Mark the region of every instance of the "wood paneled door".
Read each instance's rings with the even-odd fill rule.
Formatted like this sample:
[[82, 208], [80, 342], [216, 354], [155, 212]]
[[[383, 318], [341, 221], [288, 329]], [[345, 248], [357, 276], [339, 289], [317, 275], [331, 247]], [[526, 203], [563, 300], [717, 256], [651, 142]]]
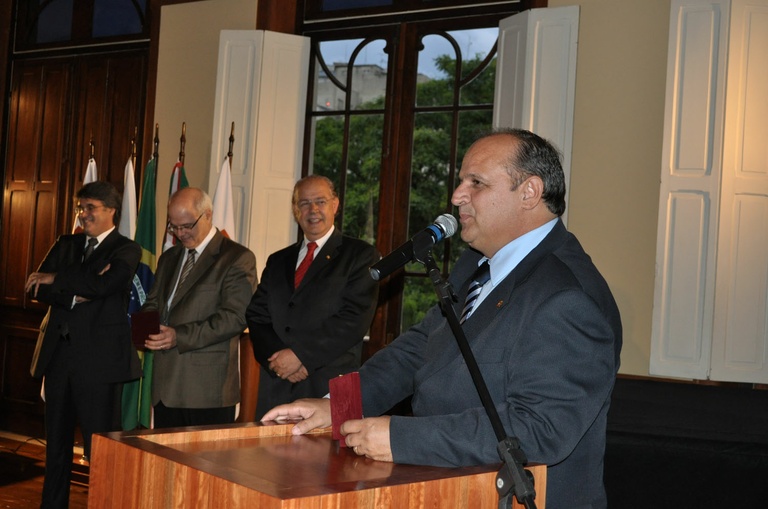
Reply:
[[15, 60], [12, 65], [11, 88], [4, 167], [4, 189], [0, 262], [0, 401], [0, 428], [29, 433], [38, 431], [29, 427], [30, 421], [41, 424], [42, 406], [39, 396], [39, 383], [29, 378], [28, 371], [44, 306], [23, 294], [26, 275], [35, 270], [58, 235], [70, 232], [74, 219], [74, 195], [81, 185], [92, 149], [100, 180], [111, 181], [122, 193], [124, 169], [130, 155], [133, 137], [140, 137], [143, 124], [147, 68], [147, 49], [77, 56]]

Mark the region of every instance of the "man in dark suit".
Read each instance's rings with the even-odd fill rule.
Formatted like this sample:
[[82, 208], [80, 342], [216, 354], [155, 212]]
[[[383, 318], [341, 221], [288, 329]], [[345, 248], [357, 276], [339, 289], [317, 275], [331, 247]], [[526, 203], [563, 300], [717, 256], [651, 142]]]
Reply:
[[301, 398], [320, 397], [328, 393], [328, 381], [336, 376], [357, 370], [360, 366], [363, 340], [374, 314], [378, 289], [367, 269], [380, 258], [373, 246], [361, 240], [342, 235], [334, 226], [334, 219], [340, 203], [332, 183], [327, 177], [312, 175], [299, 180], [295, 185], [292, 200], [294, 217], [304, 233], [304, 240], [270, 255], [259, 285], [247, 309], [247, 320], [256, 359], [261, 365], [256, 415], [257, 419], [274, 406]]
[[212, 225], [212, 202], [206, 192], [196, 188], [184, 188], [173, 194], [168, 205], [168, 231], [174, 234], [179, 242], [160, 256], [153, 285], [142, 310], [158, 310], [161, 318], [160, 333], [149, 337], [145, 344], [146, 348], [155, 351], [152, 384], [155, 426], [159, 428], [211, 424], [234, 423], [240, 394], [239, 359], [239, 338], [245, 327], [244, 313], [256, 284], [255, 256], [249, 249], [227, 238]]
[[127, 310], [131, 282], [141, 255], [140, 246], [117, 232], [122, 200], [115, 187], [106, 182], [91, 182], [77, 192], [77, 208], [85, 233], [60, 236], [36, 271], [26, 280], [26, 291], [33, 291], [33, 297], [49, 305], [48, 313], [42, 322], [30, 372], [36, 378], [44, 377], [46, 445], [46, 469], [42, 500], [42, 508], [66, 508], [68, 503], [75, 428], [78, 420], [83, 437], [85, 457], [90, 456], [91, 434], [115, 430], [117, 384], [140, 377], [139, 359], [132, 345]]
[[[549, 143], [526, 130], [503, 130], [479, 139], [467, 150], [452, 201], [459, 211], [462, 239], [472, 247], [458, 259], [450, 279], [459, 290], [456, 310], [507, 433], [517, 438], [529, 461], [548, 465], [546, 500], [547, 509], [605, 508], [607, 504], [603, 483], [603, 466], [607, 412], [619, 362], [622, 334], [619, 312], [608, 286], [574, 236], [566, 230], [559, 217], [565, 210], [565, 183], [558, 153]], [[422, 321], [371, 358], [360, 370], [364, 416], [377, 416], [411, 393], [413, 416], [377, 417], [348, 421], [341, 427], [348, 445], [358, 453], [378, 460], [444, 466], [498, 463], [497, 441], [449, 326], [438, 308], [431, 309]], [[306, 418], [294, 427], [294, 434], [331, 423], [328, 400], [308, 400], [275, 409], [263, 417], [270, 420], [289, 416]], [[480, 286], [473, 284], [486, 260], [490, 265], [490, 279]]]

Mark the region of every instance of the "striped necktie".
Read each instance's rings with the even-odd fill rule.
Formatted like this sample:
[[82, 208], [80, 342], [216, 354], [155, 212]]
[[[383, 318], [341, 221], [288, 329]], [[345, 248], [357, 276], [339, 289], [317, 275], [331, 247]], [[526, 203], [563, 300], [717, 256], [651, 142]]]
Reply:
[[486, 259], [478, 268], [472, 276], [472, 281], [469, 287], [465, 303], [460, 320], [461, 325], [465, 322], [472, 312], [474, 305], [482, 290], [482, 286], [490, 279], [490, 270], [488, 261]]
[[182, 270], [177, 287], [177, 289], [181, 287], [188, 276], [191, 272], [195, 264], [196, 252], [193, 248], [188, 251], [188, 255]]

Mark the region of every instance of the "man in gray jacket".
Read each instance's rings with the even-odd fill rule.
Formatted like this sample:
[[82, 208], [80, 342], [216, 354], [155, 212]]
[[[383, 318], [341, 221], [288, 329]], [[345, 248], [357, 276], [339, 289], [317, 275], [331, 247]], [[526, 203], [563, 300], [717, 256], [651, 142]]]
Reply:
[[256, 284], [255, 256], [249, 249], [227, 238], [212, 225], [212, 201], [205, 192], [196, 188], [184, 188], [173, 194], [168, 205], [168, 231], [174, 234], [179, 242], [160, 257], [152, 288], [142, 309], [159, 311], [161, 319], [160, 333], [148, 337], [146, 348], [155, 351], [152, 384], [155, 427], [166, 427], [234, 423], [236, 406], [240, 399], [239, 338], [245, 327], [245, 310]]

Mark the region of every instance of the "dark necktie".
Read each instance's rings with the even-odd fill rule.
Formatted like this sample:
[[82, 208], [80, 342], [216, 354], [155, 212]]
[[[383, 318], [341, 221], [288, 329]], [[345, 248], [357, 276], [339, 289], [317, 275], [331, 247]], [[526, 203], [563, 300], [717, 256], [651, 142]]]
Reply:
[[486, 259], [478, 268], [472, 276], [472, 281], [469, 287], [465, 303], [459, 323], [463, 324], [472, 312], [474, 305], [482, 290], [482, 286], [490, 279], [490, 270], [488, 261]]
[[196, 251], [194, 249], [190, 249], [186, 260], [182, 269], [177, 288], [181, 288], [184, 282], [192, 270], [195, 264]]
[[98, 243], [98, 239], [96, 238], [89, 238], [87, 242], [87, 245], [83, 253], [83, 261], [85, 261], [90, 257]]
[[307, 251], [306, 255], [296, 270], [295, 274], [294, 283], [294, 287], [297, 288], [302, 280], [313, 260], [313, 254], [317, 246], [317, 242], [312, 241], [307, 244]]

